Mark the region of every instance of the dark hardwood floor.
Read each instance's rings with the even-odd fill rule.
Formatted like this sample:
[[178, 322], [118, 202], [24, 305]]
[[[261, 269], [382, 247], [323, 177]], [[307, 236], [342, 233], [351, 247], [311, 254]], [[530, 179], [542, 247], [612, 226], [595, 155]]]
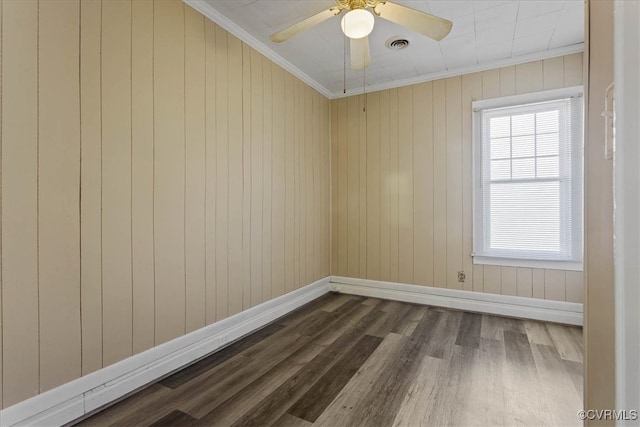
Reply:
[[358, 426], [513, 425], [582, 425], [576, 414], [582, 406], [582, 328], [533, 321], [521, 320], [355, 296], [327, 294], [247, 337], [133, 395], [81, 422], [78, 426]]

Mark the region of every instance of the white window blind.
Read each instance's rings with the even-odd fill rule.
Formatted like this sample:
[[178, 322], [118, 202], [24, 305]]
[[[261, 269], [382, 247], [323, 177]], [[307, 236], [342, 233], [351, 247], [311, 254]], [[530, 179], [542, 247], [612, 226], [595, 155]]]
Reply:
[[476, 109], [475, 149], [474, 240], [474, 258], [481, 263], [492, 258], [572, 263], [582, 263], [583, 187], [582, 183], [583, 145], [583, 98], [579, 96], [567, 96], [559, 99], [522, 104]]

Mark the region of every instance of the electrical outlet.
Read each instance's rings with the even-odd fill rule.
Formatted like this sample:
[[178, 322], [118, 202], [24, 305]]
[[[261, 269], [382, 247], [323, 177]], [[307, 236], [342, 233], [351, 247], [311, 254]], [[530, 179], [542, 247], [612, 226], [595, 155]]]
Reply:
[[466, 278], [464, 271], [459, 271], [458, 274], [458, 282], [463, 283], [465, 282], [465, 278]]

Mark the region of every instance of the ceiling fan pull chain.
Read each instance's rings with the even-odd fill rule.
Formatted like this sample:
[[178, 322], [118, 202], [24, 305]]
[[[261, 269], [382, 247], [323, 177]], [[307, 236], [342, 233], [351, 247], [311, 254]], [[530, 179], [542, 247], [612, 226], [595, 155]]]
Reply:
[[[367, 103], [366, 88], [366, 67], [364, 67], [363, 70], [363, 95], [364, 99], [363, 112], [366, 112]], [[363, 54], [363, 62], [364, 60], [364, 52]]]
[[343, 48], [343, 93], [346, 94], [346, 51], [347, 39], [346, 35], [342, 38], [344, 39]]

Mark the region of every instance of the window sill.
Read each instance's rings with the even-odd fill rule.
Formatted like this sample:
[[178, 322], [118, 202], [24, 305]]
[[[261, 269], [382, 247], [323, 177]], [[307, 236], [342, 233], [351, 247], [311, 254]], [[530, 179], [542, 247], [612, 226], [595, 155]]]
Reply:
[[540, 260], [505, 258], [482, 256], [473, 256], [473, 264], [484, 265], [490, 265], [512, 267], [537, 268], [540, 269], [560, 270], [577, 271], [583, 271], [583, 262], [567, 261]]

